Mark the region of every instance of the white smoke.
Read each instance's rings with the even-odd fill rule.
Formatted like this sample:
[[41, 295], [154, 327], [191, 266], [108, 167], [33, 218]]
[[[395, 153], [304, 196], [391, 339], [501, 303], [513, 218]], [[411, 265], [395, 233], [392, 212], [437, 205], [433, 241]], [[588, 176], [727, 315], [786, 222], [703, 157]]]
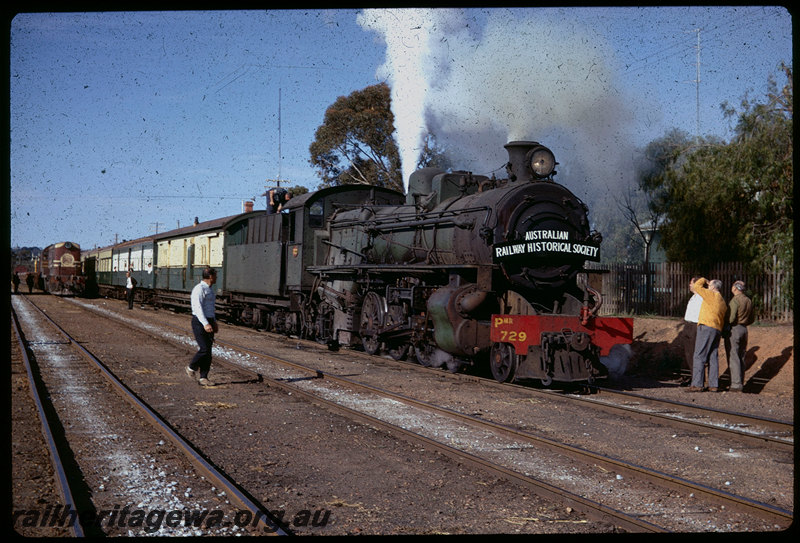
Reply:
[[390, 83], [397, 143], [403, 168], [404, 184], [415, 168], [418, 160], [423, 137], [426, 131], [425, 119], [426, 95], [429, 89], [429, 74], [432, 67], [429, 56], [433, 48], [431, 41], [436, 33], [442, 30], [436, 26], [435, 10], [425, 9], [370, 9], [359, 13], [357, 21], [363, 28], [376, 31], [386, 42], [386, 61], [378, 70], [377, 77]]
[[632, 350], [630, 344], [616, 344], [609, 350], [609, 356], [600, 356], [600, 362], [606, 366], [609, 372], [609, 376], [613, 379], [617, 379], [623, 376], [627, 370], [632, 354]]
[[[587, 26], [576, 24], [569, 10], [533, 8], [519, 10], [403, 9], [368, 9], [358, 15], [358, 24], [375, 32], [386, 42], [386, 59], [376, 76], [390, 83], [397, 141], [401, 156], [404, 182], [415, 168], [424, 134], [432, 132], [458, 168], [484, 173], [501, 168], [508, 159], [503, 144], [515, 140], [537, 140], [553, 149], [561, 165], [558, 169], [576, 184], [601, 176], [608, 182], [610, 172], [627, 171], [619, 160], [631, 160], [626, 131], [632, 116], [609, 61], [614, 55], [606, 39]], [[571, 184], [560, 174], [560, 183]]]

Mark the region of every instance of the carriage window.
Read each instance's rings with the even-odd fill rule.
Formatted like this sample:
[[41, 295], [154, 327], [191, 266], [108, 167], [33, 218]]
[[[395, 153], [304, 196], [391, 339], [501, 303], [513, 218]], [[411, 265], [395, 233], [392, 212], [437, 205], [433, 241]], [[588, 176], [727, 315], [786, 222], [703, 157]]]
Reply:
[[324, 207], [323, 202], [324, 201], [320, 200], [311, 205], [309, 209], [309, 226], [313, 228], [318, 228], [322, 227], [324, 223], [323, 219], [324, 213]]

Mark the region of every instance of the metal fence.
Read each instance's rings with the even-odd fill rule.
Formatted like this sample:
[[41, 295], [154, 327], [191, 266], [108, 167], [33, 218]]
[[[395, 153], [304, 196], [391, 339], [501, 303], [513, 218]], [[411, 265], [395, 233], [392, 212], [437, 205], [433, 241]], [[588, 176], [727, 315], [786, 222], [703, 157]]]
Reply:
[[616, 314], [651, 315], [680, 317], [684, 315], [686, 304], [691, 295], [689, 285], [693, 276], [698, 275], [711, 279], [720, 279], [723, 284], [723, 295], [727, 302], [731, 296], [730, 290], [735, 280], [743, 280], [746, 285], [746, 294], [753, 300], [759, 321], [793, 322], [793, 267], [774, 259], [772, 265], [757, 273], [748, 272], [741, 262], [720, 263], [701, 271], [692, 266], [680, 263], [652, 263], [646, 268], [644, 264], [602, 264], [587, 263], [587, 268], [599, 273], [600, 278], [592, 281], [595, 289], [600, 285], [603, 298], [602, 315]]

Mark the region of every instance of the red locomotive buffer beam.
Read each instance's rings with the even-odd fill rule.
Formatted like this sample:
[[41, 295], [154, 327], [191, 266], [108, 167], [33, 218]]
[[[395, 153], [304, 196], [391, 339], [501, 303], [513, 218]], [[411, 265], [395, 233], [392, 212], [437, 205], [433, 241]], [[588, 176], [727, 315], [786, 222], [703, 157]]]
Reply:
[[606, 366], [604, 360], [618, 366], [619, 350], [611, 357], [613, 347], [632, 343], [633, 319], [627, 318], [608, 317], [583, 319], [576, 315], [493, 315], [490, 332], [493, 344], [490, 355], [490, 367], [495, 378], [502, 383], [519, 379], [540, 379], [546, 387], [554, 381], [564, 382], [585, 381], [590, 382], [608, 375], [611, 368]]
[[542, 332], [573, 333], [583, 332], [589, 335], [592, 344], [598, 347], [600, 356], [607, 356], [614, 345], [632, 343], [633, 333], [633, 319], [617, 317], [597, 317], [589, 320], [586, 325], [582, 325], [580, 316], [548, 315], [492, 315], [491, 341], [501, 343], [508, 343], [514, 346], [516, 354], [527, 355], [530, 346], [539, 346], [541, 342], [541, 336]]

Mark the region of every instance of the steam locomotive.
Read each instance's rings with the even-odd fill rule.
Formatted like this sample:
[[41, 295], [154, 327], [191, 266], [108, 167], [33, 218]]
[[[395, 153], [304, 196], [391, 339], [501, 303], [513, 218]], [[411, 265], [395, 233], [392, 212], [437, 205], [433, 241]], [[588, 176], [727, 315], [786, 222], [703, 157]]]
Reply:
[[599, 358], [609, 355], [612, 347], [632, 342], [632, 319], [597, 317], [602, 296], [590, 286], [583, 265], [586, 260], [599, 260], [600, 234], [590, 229], [586, 205], [563, 186], [554, 182], [556, 161], [552, 151], [536, 142], [519, 141], [508, 143], [507, 179], [499, 180], [462, 171], [450, 172], [429, 168], [416, 171], [410, 179], [405, 205], [382, 207], [363, 205], [339, 209], [329, 220], [329, 249], [324, 265], [307, 269], [316, 277], [315, 292], [319, 297], [316, 335], [351, 344], [359, 337], [365, 351], [376, 354], [383, 349], [397, 359], [412, 351], [420, 364], [457, 371], [461, 366], [488, 363], [496, 380], [539, 379], [545, 384], [555, 381], [590, 381], [608, 374]]
[[230, 320], [258, 328], [310, 338], [334, 347], [362, 348], [371, 355], [385, 352], [397, 359], [412, 356], [422, 365], [457, 371], [466, 366], [489, 367], [496, 380], [590, 381], [608, 374], [601, 360], [614, 346], [632, 342], [632, 319], [597, 317], [601, 295], [590, 286], [584, 262], [599, 259], [600, 235], [590, 229], [586, 204], [553, 179], [556, 163], [553, 153], [539, 142], [509, 142], [506, 179], [424, 168], [410, 175], [408, 195], [380, 187], [353, 185], [326, 188], [289, 199], [280, 214], [251, 211], [84, 253], [83, 258], [88, 281], [104, 295], [123, 296], [126, 271], [131, 270], [139, 285], [137, 297], [160, 306], [189, 307], [191, 288], [199, 281], [204, 266], [217, 270], [217, 310]]

